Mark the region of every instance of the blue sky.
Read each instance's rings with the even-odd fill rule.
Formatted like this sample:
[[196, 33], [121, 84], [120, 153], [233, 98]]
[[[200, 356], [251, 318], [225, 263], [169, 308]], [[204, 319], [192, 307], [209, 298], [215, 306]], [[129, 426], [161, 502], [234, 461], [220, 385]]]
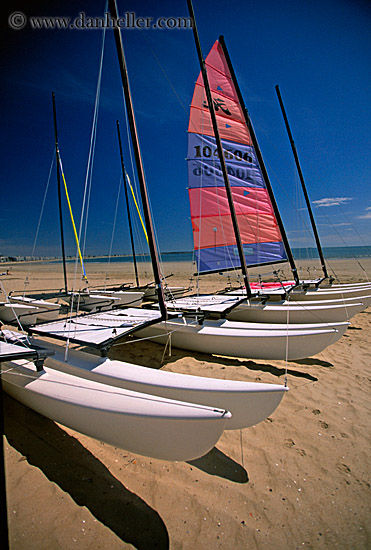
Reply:
[[[205, 57], [219, 35], [223, 33], [259, 142], [292, 247], [313, 245], [291, 152], [274, 88], [279, 83], [296, 144], [323, 246], [371, 245], [370, 132], [371, 9], [368, 1], [356, 0], [249, 1], [193, 0], [203, 53]], [[15, 2], [2, 13], [2, 91], [0, 255], [31, 255], [53, 153], [54, 142], [51, 91], [56, 93], [60, 150], [76, 223], [79, 225], [89, 148], [102, 38], [102, 30], [31, 30], [29, 16], [67, 16], [73, 19], [83, 12], [89, 17], [103, 16], [105, 2], [95, 1]], [[192, 250], [192, 240], [187, 189], [187, 170], [186, 163], [188, 112], [199, 67], [192, 32], [184, 29], [158, 30], [123, 29], [122, 33], [153, 216], [161, 251]], [[116, 131], [116, 119], [120, 120], [126, 164], [130, 172], [121, 85], [112, 31], [107, 31], [85, 252], [89, 254], [108, 254], [112, 243], [112, 253], [131, 253], [123, 195], [119, 199], [114, 238], [112, 232], [121, 173]], [[54, 166], [35, 252], [36, 256], [60, 255], [55, 169]], [[127, 12], [151, 18], [188, 16], [186, 1], [119, 1], [118, 6], [121, 17]], [[65, 200], [64, 209], [67, 255], [76, 253]], [[25, 27], [16, 31], [8, 26], [8, 16], [20, 11], [28, 18]]]

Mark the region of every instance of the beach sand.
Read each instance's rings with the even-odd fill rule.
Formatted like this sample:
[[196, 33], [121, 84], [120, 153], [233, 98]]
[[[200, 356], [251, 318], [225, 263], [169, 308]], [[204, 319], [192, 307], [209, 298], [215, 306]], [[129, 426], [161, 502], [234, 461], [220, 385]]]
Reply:
[[[253, 428], [225, 432], [215, 448], [206, 456], [192, 462], [165, 462], [136, 455], [89, 438], [46, 419], [5, 395], [5, 463], [10, 547], [14, 550], [77, 549], [205, 550], [213, 549], [367, 549], [371, 547], [370, 433], [371, 331], [371, 312], [370, 308], [352, 319], [351, 325], [341, 340], [312, 358], [293, 362], [240, 359], [191, 353], [174, 349], [171, 356], [165, 355], [162, 346], [146, 341], [119, 345], [111, 349], [110, 357], [151, 367], [190, 374], [240, 380], [284, 383], [286, 366], [290, 390], [272, 416]], [[20, 264], [12, 264], [9, 275], [1, 279], [7, 291], [24, 289], [25, 276], [29, 277], [27, 291], [39, 288], [62, 288], [63, 282], [58, 264]], [[109, 267], [87, 263], [90, 285], [98, 284], [109, 274], [109, 283], [133, 282], [132, 265], [112, 263]], [[188, 284], [192, 266], [184, 263], [165, 264], [170, 285]], [[331, 261], [334, 271], [344, 281], [362, 280], [363, 276], [354, 261]], [[208, 292], [227, 285], [227, 278], [214, 275], [203, 279], [202, 290]], [[143, 282], [152, 280], [150, 265], [140, 268]], [[371, 272], [371, 260], [361, 260], [367, 271]]]

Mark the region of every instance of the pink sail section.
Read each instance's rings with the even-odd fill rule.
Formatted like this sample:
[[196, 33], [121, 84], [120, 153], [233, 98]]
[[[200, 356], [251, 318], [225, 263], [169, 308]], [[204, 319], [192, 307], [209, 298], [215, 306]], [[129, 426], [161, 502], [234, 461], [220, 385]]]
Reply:
[[[217, 40], [205, 61], [210, 88], [212, 93], [212, 97], [219, 130], [224, 132], [230, 126], [239, 128], [239, 133], [237, 139], [233, 139], [230, 134], [221, 135], [221, 138], [251, 145], [251, 138], [247, 129], [243, 113], [238, 100], [238, 96], [220, 44]], [[202, 75], [200, 73], [197, 80], [191, 106], [191, 110], [189, 128], [189, 132], [204, 134], [214, 137], [209, 109], [207, 102]], [[206, 126], [212, 130], [205, 131]]]
[[[230, 211], [226, 191], [224, 187], [206, 187], [201, 189], [197, 188], [189, 189], [189, 193], [191, 206], [191, 217], [196, 218], [212, 216], [230, 216]], [[250, 188], [247, 190], [243, 187], [232, 187], [232, 192], [236, 213], [248, 216], [255, 214], [264, 214], [268, 216], [272, 219], [272, 226], [277, 227], [269, 196], [266, 189], [256, 188]]]
[[[239, 102], [237, 93], [235, 89], [231, 75], [224, 55], [218, 40], [216, 41], [213, 46], [205, 61], [206, 65], [209, 84], [212, 92], [216, 92], [221, 91], [225, 97], [229, 98], [238, 104]], [[201, 72], [197, 80], [197, 84], [204, 86]]]
[[[247, 128], [242, 118], [242, 111], [239, 105], [228, 99], [223, 98], [220, 94], [213, 94], [213, 100], [220, 137], [227, 140], [251, 145], [251, 139]], [[209, 109], [207, 107], [205, 91], [203, 87], [196, 85], [195, 91], [191, 106], [191, 113], [188, 131], [198, 134], [213, 136], [213, 128]]]
[[[244, 115], [239, 103], [238, 96], [221, 46], [217, 40], [205, 61], [219, 133], [221, 139], [240, 232], [246, 259], [247, 266], [279, 262], [287, 260], [281, 236]], [[196, 83], [190, 111], [188, 149], [189, 191], [194, 242], [198, 272], [220, 271], [239, 267], [239, 260], [233, 228], [213, 128], [201, 72]]]
[[[227, 216], [209, 216], [202, 219], [202, 229], [200, 226], [200, 218], [193, 218], [192, 222], [194, 241], [198, 248], [215, 248], [227, 246], [235, 246], [236, 243], [233, 228]], [[237, 215], [241, 238], [244, 244], [268, 243], [276, 241], [279, 236], [278, 228], [272, 225], [271, 216], [253, 214], [247, 218], [242, 215]]]
[[[214, 106], [220, 137], [227, 140], [250, 145], [252, 144], [250, 135], [246, 126], [243, 113], [235, 93], [232, 89], [232, 80], [217, 73], [211, 75], [211, 81], [215, 83], [214, 87], [211, 87]], [[200, 76], [196, 84], [191, 106], [191, 111], [188, 131], [193, 133], [214, 136], [210, 112], [207, 104], [206, 93]], [[221, 82], [217, 85], [216, 82], [218, 78]], [[210, 77], [208, 68], [208, 76]], [[211, 73], [216, 72], [211, 70]]]

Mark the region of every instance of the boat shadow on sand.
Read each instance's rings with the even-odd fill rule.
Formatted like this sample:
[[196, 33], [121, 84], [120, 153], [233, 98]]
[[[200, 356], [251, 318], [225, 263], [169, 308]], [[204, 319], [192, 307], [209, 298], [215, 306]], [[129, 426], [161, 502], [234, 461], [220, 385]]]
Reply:
[[57, 484], [64, 492], [68, 493], [79, 506], [85, 506], [97, 520], [114, 532], [121, 540], [143, 550], [150, 548], [165, 550], [169, 549], [169, 537], [167, 529], [159, 514], [135, 494], [131, 492], [116, 478], [111, 474], [107, 467], [76, 439], [60, 428], [52, 421], [31, 410], [4, 394], [4, 432], [10, 445], [23, 455], [31, 465], [39, 468], [50, 481]]
[[188, 464], [201, 470], [208, 474], [220, 477], [236, 483], [240, 483], [243, 484], [248, 482], [249, 480], [248, 474], [245, 468], [226, 455], [215, 447], [211, 451], [204, 456], [196, 460], [188, 461]]
[[[244, 367], [252, 371], [258, 371], [271, 374], [277, 378], [285, 376], [286, 370], [284, 361], [280, 361], [282, 365], [276, 365], [256, 360], [238, 358], [187, 351], [176, 348], [172, 348], [170, 355], [163, 345], [147, 340], [139, 340], [131, 339], [112, 347], [109, 356], [110, 358], [125, 361], [147, 367], [157, 369], [175, 362], [190, 357], [200, 362], [218, 364], [222, 367], [232, 366], [239, 367]], [[312, 366], [317, 365], [329, 367], [333, 365], [315, 358], [311, 358], [307, 360], [301, 360], [291, 361], [288, 363], [287, 374], [290, 376], [301, 378], [316, 382], [318, 378], [307, 372], [293, 368], [294, 364]]]

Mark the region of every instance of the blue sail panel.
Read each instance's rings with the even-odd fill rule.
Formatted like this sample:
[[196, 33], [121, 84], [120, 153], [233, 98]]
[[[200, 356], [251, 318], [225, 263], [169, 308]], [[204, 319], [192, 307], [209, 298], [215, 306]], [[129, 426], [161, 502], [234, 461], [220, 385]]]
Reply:
[[[188, 145], [188, 161], [189, 187], [212, 187], [216, 186], [225, 187], [220, 164], [217, 153], [216, 140], [209, 136], [203, 136], [189, 132]], [[243, 185], [266, 188], [255, 152], [252, 146], [235, 143], [226, 140], [222, 140], [222, 144], [226, 162], [227, 169], [231, 186], [239, 186]]]
[[[217, 40], [205, 61], [207, 69], [213, 104], [222, 145], [241, 241], [245, 251], [246, 265], [251, 266], [287, 261], [281, 234], [252, 140], [231, 74], [221, 45]], [[195, 253], [197, 258], [199, 272], [221, 271], [241, 267], [236, 244], [236, 235], [230, 212], [230, 197], [226, 192], [207, 100], [202, 77], [200, 72], [195, 88], [191, 105], [188, 132], [188, 184]]]
[[[220, 272], [239, 268], [240, 264], [237, 245], [195, 250], [195, 259], [198, 273]], [[244, 245], [244, 251], [247, 263], [251, 267], [277, 263], [287, 260], [282, 242], [273, 242], [271, 243], [253, 243]]]

